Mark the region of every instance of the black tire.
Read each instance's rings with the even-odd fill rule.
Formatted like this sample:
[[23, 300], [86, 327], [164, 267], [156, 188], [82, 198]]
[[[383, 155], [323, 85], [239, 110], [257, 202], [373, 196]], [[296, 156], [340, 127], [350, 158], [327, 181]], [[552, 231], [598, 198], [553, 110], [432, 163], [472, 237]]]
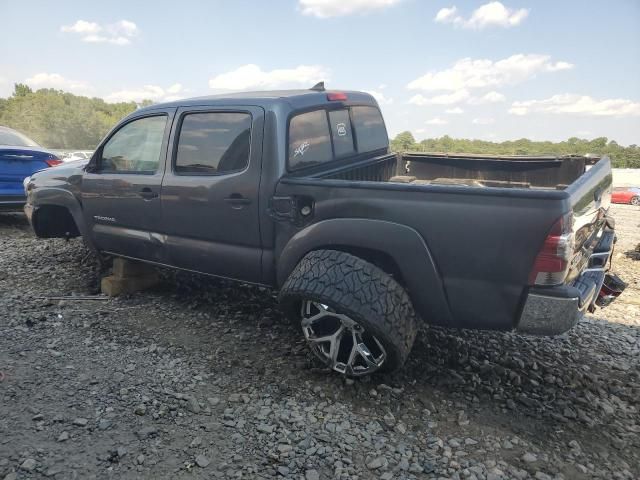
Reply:
[[640, 198], [639, 196], [635, 196], [634, 198], [633, 196], [630, 202], [632, 205], [636, 206], [640, 205]]
[[374, 265], [348, 253], [331, 250], [319, 250], [308, 253], [299, 263], [287, 279], [280, 292], [279, 299], [289, 316], [296, 316], [299, 323], [301, 318], [300, 307], [303, 300], [310, 300], [326, 304], [337, 312], [347, 315], [376, 337], [383, 345], [387, 353], [387, 358], [378, 371], [385, 372], [395, 371], [403, 366], [412, 348], [417, 332], [417, 322], [415, 313], [408, 295], [405, 290], [393, 277]]

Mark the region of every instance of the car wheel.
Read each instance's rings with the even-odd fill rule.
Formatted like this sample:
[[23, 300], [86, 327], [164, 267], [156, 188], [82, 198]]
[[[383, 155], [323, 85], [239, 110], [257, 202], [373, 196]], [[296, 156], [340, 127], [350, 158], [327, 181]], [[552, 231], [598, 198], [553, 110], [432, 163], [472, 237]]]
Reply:
[[631, 204], [636, 206], [640, 205], [640, 196], [633, 196], [630, 202]]
[[319, 250], [307, 254], [300, 262], [286, 281], [280, 293], [280, 300], [287, 310], [296, 315], [310, 349], [327, 367], [347, 376], [364, 376], [378, 371], [387, 372], [396, 370], [404, 364], [410, 352], [417, 333], [417, 320], [410, 300], [404, 288], [391, 276], [372, 264], [348, 253], [330, 250]]

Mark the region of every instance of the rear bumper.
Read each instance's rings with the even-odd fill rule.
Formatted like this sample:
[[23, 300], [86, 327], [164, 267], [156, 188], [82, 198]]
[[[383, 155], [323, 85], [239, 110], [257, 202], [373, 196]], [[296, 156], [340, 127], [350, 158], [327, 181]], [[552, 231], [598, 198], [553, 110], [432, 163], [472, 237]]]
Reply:
[[521, 333], [540, 335], [557, 335], [565, 332], [574, 327], [583, 315], [586, 309], [581, 309], [579, 305], [580, 301], [578, 296], [572, 297], [558, 297], [543, 295], [536, 293], [529, 293], [527, 297], [517, 329]]
[[0, 195], [0, 211], [21, 211], [26, 202], [26, 197], [23, 195]]
[[612, 229], [606, 229], [590, 257], [588, 264], [582, 274], [568, 285], [544, 288], [531, 288], [528, 292], [516, 331], [523, 333], [541, 335], [556, 335], [564, 333], [576, 325], [588, 309], [592, 308], [602, 287], [605, 277], [608, 263], [612, 253], [616, 235]]

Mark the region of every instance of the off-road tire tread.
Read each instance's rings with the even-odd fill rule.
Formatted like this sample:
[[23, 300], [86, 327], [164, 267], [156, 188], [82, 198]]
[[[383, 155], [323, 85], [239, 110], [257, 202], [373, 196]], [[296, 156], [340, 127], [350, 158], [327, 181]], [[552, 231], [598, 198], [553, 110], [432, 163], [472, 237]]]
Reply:
[[332, 306], [355, 320], [369, 325], [378, 338], [392, 348], [392, 352], [387, 351], [388, 357], [383, 370], [392, 371], [401, 367], [405, 362], [412, 348], [417, 332], [417, 322], [415, 313], [407, 292], [393, 277], [369, 262], [345, 252], [333, 250], [317, 250], [309, 253], [301, 260], [285, 282], [280, 292], [280, 301], [284, 304], [298, 303], [303, 299], [315, 300]]

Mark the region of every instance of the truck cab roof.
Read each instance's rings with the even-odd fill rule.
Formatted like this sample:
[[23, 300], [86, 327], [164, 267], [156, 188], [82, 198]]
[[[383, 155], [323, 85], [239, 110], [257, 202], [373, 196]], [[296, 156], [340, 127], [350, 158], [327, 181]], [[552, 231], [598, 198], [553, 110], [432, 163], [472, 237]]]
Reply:
[[[370, 94], [358, 91], [336, 90], [328, 90], [297, 89], [293, 90], [261, 91], [229, 93], [198, 97], [151, 105], [138, 110], [134, 113], [170, 107], [199, 106], [254, 105], [270, 110], [277, 105], [287, 104], [290, 110], [295, 110], [341, 102], [346, 104], [377, 105], [375, 98]], [[341, 94], [346, 95], [347, 100], [330, 100], [330, 95]]]

